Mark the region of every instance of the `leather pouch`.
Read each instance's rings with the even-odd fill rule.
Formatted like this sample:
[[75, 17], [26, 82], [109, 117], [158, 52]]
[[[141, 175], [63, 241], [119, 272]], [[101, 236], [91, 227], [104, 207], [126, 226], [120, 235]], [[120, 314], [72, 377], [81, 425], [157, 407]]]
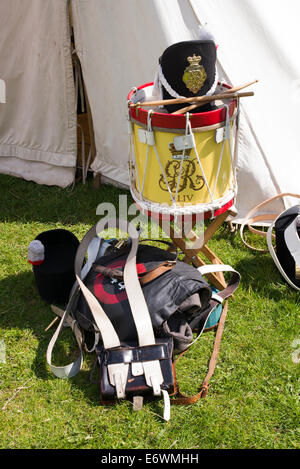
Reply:
[[144, 374], [140, 374], [136, 376], [133, 370], [132, 364], [141, 364], [148, 361], [159, 360], [163, 377], [163, 383], [160, 388], [170, 393], [174, 392], [175, 384], [175, 378], [172, 365], [173, 349], [173, 338], [156, 338], [156, 344], [147, 346], [139, 346], [132, 344], [106, 350], [101, 345], [97, 350], [97, 358], [99, 370], [99, 381], [100, 401], [108, 403], [116, 400], [116, 388], [112, 386], [109, 380], [108, 369], [108, 364], [124, 363], [129, 364], [129, 367], [125, 392], [127, 398], [137, 395], [144, 396], [148, 395], [153, 397], [153, 389], [147, 385]]

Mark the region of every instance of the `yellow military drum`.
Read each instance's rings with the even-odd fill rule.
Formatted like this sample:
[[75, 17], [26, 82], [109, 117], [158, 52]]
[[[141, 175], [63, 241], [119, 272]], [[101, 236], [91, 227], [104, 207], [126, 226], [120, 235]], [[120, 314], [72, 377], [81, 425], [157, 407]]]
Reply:
[[[196, 211], [202, 206], [213, 209], [233, 199], [235, 194], [234, 143], [234, 133], [236, 114], [236, 99], [227, 104], [209, 112], [176, 115], [153, 111], [142, 107], [142, 102], [139, 107], [129, 107], [134, 158], [131, 162], [131, 191], [135, 200], [139, 203], [150, 204], [153, 210], [153, 204], [169, 205], [174, 209], [175, 207], [194, 206]], [[133, 95], [132, 90], [128, 96], [129, 103]], [[138, 89], [153, 85], [148, 83]]]

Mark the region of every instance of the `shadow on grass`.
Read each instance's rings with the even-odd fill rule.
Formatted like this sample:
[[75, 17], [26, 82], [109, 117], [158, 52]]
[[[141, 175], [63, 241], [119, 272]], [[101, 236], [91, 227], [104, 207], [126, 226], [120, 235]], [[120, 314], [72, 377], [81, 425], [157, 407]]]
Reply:
[[278, 271], [271, 257], [268, 253], [264, 254], [258, 253], [250, 253], [247, 257], [235, 264], [235, 269], [239, 271], [241, 275], [241, 287], [246, 291], [252, 290], [256, 297], [272, 299], [277, 302], [281, 301], [285, 295], [287, 299], [293, 297], [297, 298], [297, 293], [289, 287]]
[[[50, 330], [44, 331], [55, 317], [49, 305], [41, 300], [35, 284], [33, 272], [24, 272], [17, 275], [8, 276], [0, 281], [0, 327], [4, 332], [9, 330], [8, 340], [10, 344], [10, 352], [14, 366], [18, 366], [23, 369], [29, 365], [37, 378], [45, 381], [58, 379], [52, 373], [46, 362], [46, 353], [49, 342], [58, 325], [58, 320]], [[72, 386], [84, 394], [87, 401], [92, 405], [99, 405], [99, 397], [97, 384], [90, 381], [90, 375], [95, 359], [95, 354], [84, 354], [84, 367], [77, 376], [69, 380]], [[53, 363], [58, 366], [65, 365], [75, 360], [78, 355], [77, 344], [70, 328], [64, 328], [53, 354]], [[20, 356], [24, 357], [24, 364], [15, 362], [20, 360]], [[97, 380], [97, 367], [94, 373], [94, 380]], [[30, 362], [30, 355], [35, 356]]]
[[[50, 306], [42, 301], [36, 288], [33, 275], [30, 271], [10, 276], [0, 280], [0, 290], [2, 294], [0, 298], [0, 329], [4, 331], [9, 331], [8, 338], [13, 365], [12, 374], [16, 376], [16, 370], [19, 369], [19, 373], [23, 373], [26, 368], [30, 368], [38, 379], [47, 382], [60, 379], [53, 375], [46, 361], [46, 353], [48, 345], [58, 325], [58, 321], [50, 330], [44, 331], [54, 318]], [[113, 406], [100, 402], [98, 383], [98, 370], [95, 361], [96, 357], [95, 353], [84, 353], [84, 360], [83, 367], [75, 377], [68, 379], [75, 400], [82, 394], [84, 400], [90, 407], [109, 408]], [[70, 328], [64, 328], [61, 337], [54, 349], [53, 358], [53, 363], [58, 366], [67, 365], [76, 359], [78, 355], [77, 344]], [[157, 421], [161, 421], [161, 401], [146, 400], [152, 405], [150, 409]], [[133, 405], [129, 401], [115, 405]], [[20, 363], [20, 359], [25, 361]]]
[[[103, 185], [98, 189], [94, 189], [90, 180], [84, 185], [78, 182], [73, 189], [65, 189], [40, 185], [9, 176], [0, 175], [1, 192], [0, 209], [0, 222], [16, 223], [22, 226], [27, 225], [32, 226], [32, 232], [26, 228], [26, 234], [29, 239], [24, 241], [26, 245], [40, 232], [40, 228], [35, 227], [35, 223], [42, 223], [46, 225], [44, 229], [52, 229], [51, 225], [59, 224], [73, 231], [70, 225], [86, 224], [91, 227], [100, 219], [95, 210], [99, 204], [105, 202], [110, 202], [118, 209], [120, 195], [127, 195], [127, 206], [133, 202], [129, 191], [111, 186]], [[24, 270], [16, 275], [8, 275], [0, 281], [0, 328], [7, 332], [14, 355], [24, 356], [24, 365], [20, 364], [20, 359], [13, 358], [21, 370], [29, 366], [38, 378], [46, 381], [58, 379], [51, 372], [46, 361], [46, 353], [49, 342], [58, 324], [57, 322], [50, 330], [44, 331], [54, 318], [50, 306], [41, 300], [35, 284], [33, 272], [26, 270], [25, 263], [14, 270]], [[90, 381], [90, 374], [95, 358], [95, 354], [85, 354], [83, 368], [78, 375], [70, 380], [71, 386], [84, 394], [86, 401], [95, 406], [99, 406], [99, 396], [97, 384]], [[76, 359], [77, 344], [70, 329], [65, 328], [61, 339], [55, 347], [53, 357], [53, 363], [58, 366], [68, 364]], [[7, 239], [11, 239], [9, 227], [5, 231]], [[97, 380], [97, 368], [93, 378]], [[25, 249], [19, 245], [17, 249]], [[29, 342], [25, 338], [29, 334]]]

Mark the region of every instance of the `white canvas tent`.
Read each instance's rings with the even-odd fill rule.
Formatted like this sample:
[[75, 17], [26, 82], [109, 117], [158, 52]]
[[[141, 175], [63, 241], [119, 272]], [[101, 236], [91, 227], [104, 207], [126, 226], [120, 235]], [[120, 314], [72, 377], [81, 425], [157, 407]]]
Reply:
[[[126, 113], [126, 97], [131, 88], [153, 80], [159, 56], [172, 43], [197, 37], [199, 24], [206, 24], [215, 36], [218, 46], [218, 65], [220, 78], [236, 86], [256, 78], [260, 81], [253, 89], [256, 96], [243, 101], [239, 144], [238, 177], [239, 190], [237, 202], [239, 217], [243, 217], [253, 205], [279, 192], [299, 192], [298, 176], [300, 139], [298, 109], [300, 105], [300, 62], [298, 58], [300, 4], [298, 0], [290, 0], [284, 4], [277, 0], [155, 0], [71, 0], [72, 18], [76, 51], [80, 60], [93, 120], [97, 155], [91, 169], [115, 182], [128, 185], [127, 163], [128, 159], [128, 143]], [[41, 183], [65, 187], [72, 183], [76, 161], [76, 101], [72, 66], [68, 0], [0, 0], [0, 77], [6, 81], [6, 104], [0, 104], [0, 172], [14, 175]], [[281, 201], [269, 209], [282, 210]], [[294, 201], [285, 200], [287, 206]]]

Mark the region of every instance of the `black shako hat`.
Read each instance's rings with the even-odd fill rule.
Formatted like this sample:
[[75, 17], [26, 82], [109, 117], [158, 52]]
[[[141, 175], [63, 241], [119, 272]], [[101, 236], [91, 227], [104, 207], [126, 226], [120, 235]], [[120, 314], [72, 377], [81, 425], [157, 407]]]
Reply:
[[[216, 45], [213, 40], [207, 39], [205, 40], [193, 40], [176, 43], [168, 47], [163, 53], [159, 60], [158, 78], [162, 93], [162, 98], [167, 99], [198, 96], [211, 95], [215, 92], [218, 81], [216, 66]], [[166, 105], [165, 108], [171, 113], [183, 107], [181, 103], [180, 105]], [[206, 104], [193, 112], [202, 112], [214, 109], [210, 104]]]
[[79, 241], [75, 235], [68, 230], [60, 229], [54, 229], [41, 233], [34, 239], [40, 241], [44, 247], [44, 261], [37, 265], [33, 265], [33, 270], [38, 291], [42, 299], [49, 304], [54, 303], [63, 305], [67, 303], [71, 289], [76, 279], [75, 277], [74, 264], [77, 249], [79, 245]]

